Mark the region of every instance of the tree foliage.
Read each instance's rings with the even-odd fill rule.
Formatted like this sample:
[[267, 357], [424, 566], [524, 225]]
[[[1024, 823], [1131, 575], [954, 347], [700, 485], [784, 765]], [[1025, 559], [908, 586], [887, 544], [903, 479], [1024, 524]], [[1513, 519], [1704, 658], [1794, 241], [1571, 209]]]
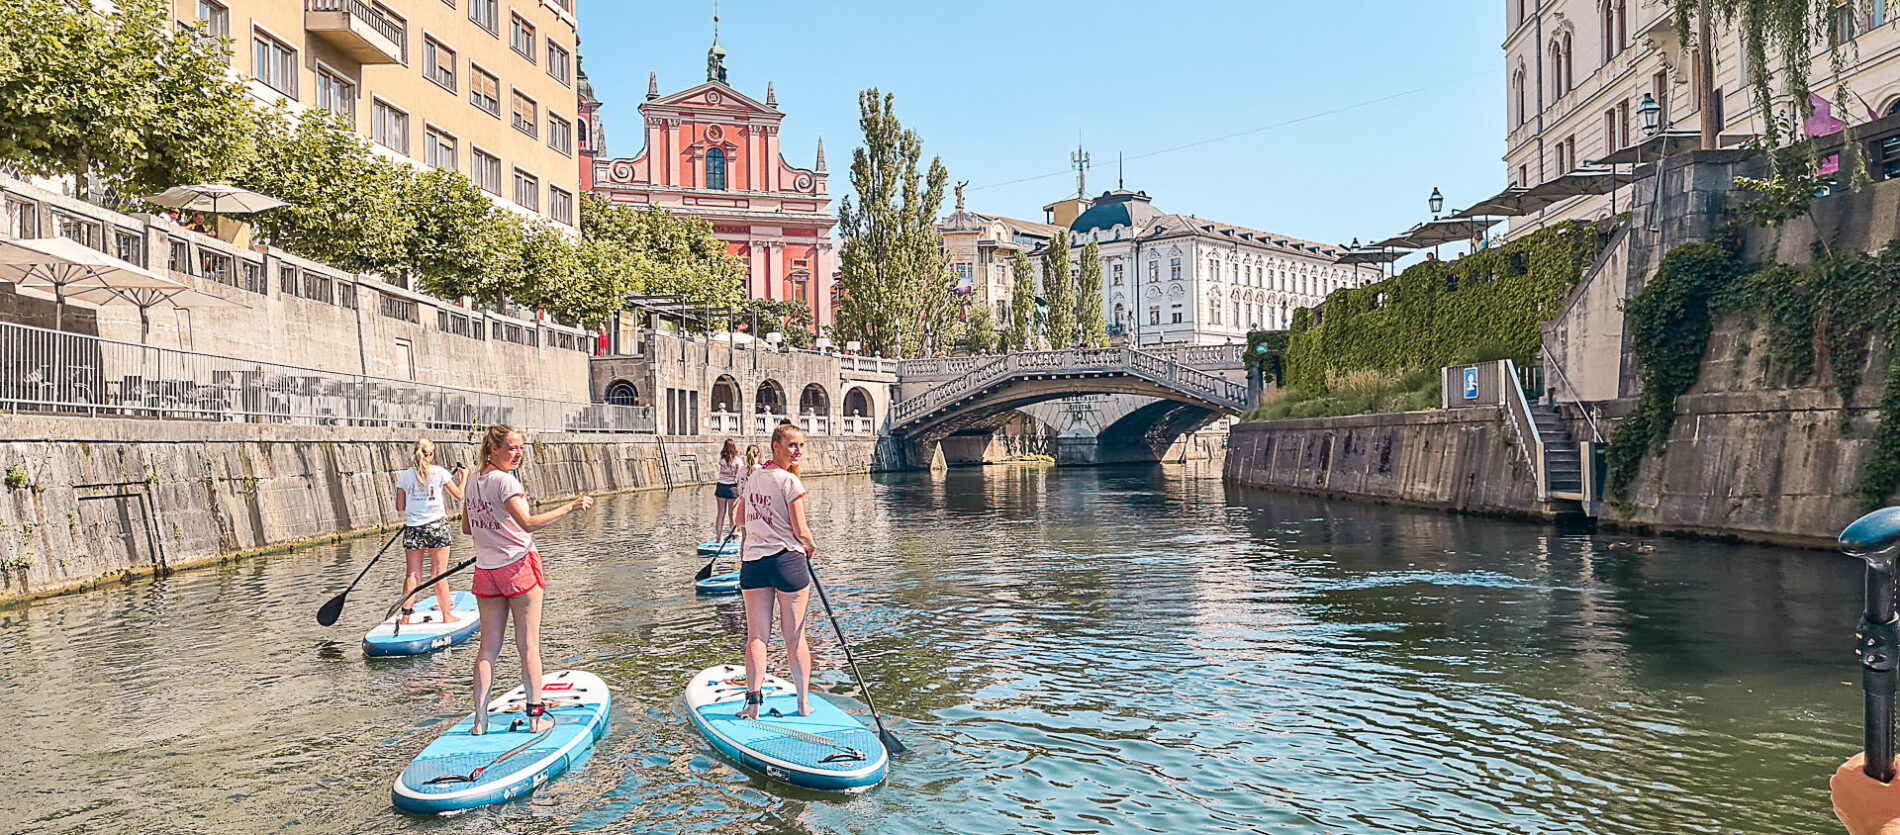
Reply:
[[252, 216], [251, 221], [272, 244], [347, 270], [398, 276], [407, 263], [408, 245], [416, 230], [415, 213], [406, 211], [405, 200], [410, 172], [372, 153], [366, 141], [328, 113], [312, 108], [294, 117], [282, 106], [259, 114], [255, 139], [257, 152], [232, 172], [231, 183], [286, 201], [288, 205]]
[[989, 354], [995, 352], [999, 336], [993, 310], [987, 303], [977, 303], [970, 307], [966, 324], [966, 343], [969, 354]]
[[113, 15], [98, 14], [86, 0], [11, 0], [0, 4], [0, 160], [16, 163], [26, 172], [46, 176], [73, 175], [83, 196], [100, 176], [103, 185], [143, 195], [178, 184], [212, 181], [250, 152], [252, 111], [244, 86], [227, 72], [228, 46], [196, 28], [174, 28], [169, 1], [161, 0], [120, 0]]
[[1107, 347], [1106, 314], [1104, 309], [1102, 264], [1099, 245], [1094, 241], [1089, 241], [1084, 247], [1081, 257], [1080, 273], [1076, 283], [1078, 332], [1081, 344], [1088, 347]]
[[799, 300], [747, 299], [739, 304], [739, 309], [749, 315], [757, 315], [760, 324], [758, 336], [762, 339], [766, 334], [776, 331], [783, 335], [785, 345], [793, 348], [808, 349], [814, 344], [812, 312], [808, 304]]
[[1076, 346], [1078, 333], [1076, 322], [1076, 278], [1071, 275], [1069, 241], [1066, 231], [1058, 231], [1047, 247], [1042, 258], [1042, 297], [1047, 307], [1047, 337], [1051, 349], [1063, 349]]
[[627, 292], [644, 292], [656, 295], [676, 295], [688, 300], [713, 306], [734, 304], [744, 297], [746, 263], [728, 252], [725, 244], [713, 236], [711, 224], [702, 218], [674, 214], [662, 209], [636, 209], [592, 195], [583, 195], [581, 221], [584, 238], [618, 246], [632, 255], [638, 269], [646, 271], [638, 285], [629, 287]]
[[1681, 44], [1693, 45], [1692, 30], [1704, 5], [1709, 10], [1710, 22], [1734, 26], [1740, 32], [1743, 62], [1752, 81], [1751, 97], [1763, 115], [1764, 137], [1768, 147], [1779, 147], [1788, 127], [1775, 111], [1777, 80], [1801, 120], [1813, 114], [1810, 65], [1816, 45], [1825, 45], [1830, 60], [1829, 74], [1834, 83], [1835, 112], [1848, 113], [1851, 99], [1844, 78], [1846, 54], [1834, 16], [1839, 9], [1862, 16], [1872, 3], [1884, 3], [1890, 0], [1670, 0]]
[[873, 88], [862, 92], [859, 99], [863, 145], [854, 151], [850, 177], [857, 202], [846, 196], [839, 211], [840, 250], [839, 285], [843, 299], [835, 329], [842, 338], [861, 341], [864, 352], [885, 355], [912, 355], [942, 346], [940, 337], [954, 320], [955, 308], [950, 293], [953, 284], [935, 225], [948, 176], [939, 159], [933, 158], [926, 171], [920, 172], [922, 141], [913, 131], [904, 128], [894, 112], [894, 97]]
[[1036, 302], [1035, 276], [1032, 264], [1024, 251], [1019, 250], [1015, 253], [1012, 265], [1013, 280], [1009, 327], [1006, 332], [1003, 348], [1009, 351], [1021, 351], [1034, 350], [1039, 346], [1034, 323], [1034, 310]]

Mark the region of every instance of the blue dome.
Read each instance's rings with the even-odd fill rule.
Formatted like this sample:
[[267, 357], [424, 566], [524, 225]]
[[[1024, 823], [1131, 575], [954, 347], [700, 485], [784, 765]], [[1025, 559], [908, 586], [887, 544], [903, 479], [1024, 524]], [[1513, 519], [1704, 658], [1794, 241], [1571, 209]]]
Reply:
[[1105, 192], [1093, 202], [1092, 206], [1077, 217], [1070, 227], [1071, 232], [1080, 234], [1100, 229], [1109, 229], [1118, 225], [1129, 227], [1133, 230], [1144, 228], [1155, 218], [1163, 214], [1154, 208], [1145, 192], [1132, 192], [1123, 190]]

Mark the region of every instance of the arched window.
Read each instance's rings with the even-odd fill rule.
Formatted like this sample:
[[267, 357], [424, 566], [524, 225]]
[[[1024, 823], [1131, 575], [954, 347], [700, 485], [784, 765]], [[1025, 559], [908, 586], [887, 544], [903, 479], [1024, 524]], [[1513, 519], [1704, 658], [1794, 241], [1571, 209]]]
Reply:
[[585, 119], [581, 119], [577, 121], [577, 128], [578, 144], [581, 149], [586, 150], [590, 149], [589, 136], [589, 121]]
[[1524, 70], [1520, 68], [1514, 73], [1512, 81], [1514, 125], [1521, 125], [1527, 120], [1526, 93], [1526, 75]]
[[1886, 115], [1892, 116], [1890, 115], [1900, 114], [1900, 99], [1897, 99], [1886, 108]]
[[1560, 40], [1553, 40], [1549, 48], [1551, 69], [1552, 100], [1560, 99], [1564, 91], [1562, 75], [1562, 46]]
[[605, 394], [606, 402], [613, 405], [632, 406], [639, 405], [637, 390], [631, 382], [624, 380], [616, 380], [607, 387]]
[[1574, 88], [1574, 61], [1573, 38], [1572, 33], [1566, 31], [1563, 35], [1563, 69], [1564, 89], [1566, 93]]
[[726, 189], [726, 158], [722, 149], [714, 148], [708, 151], [706, 155], [706, 187], [710, 189], [722, 190]]

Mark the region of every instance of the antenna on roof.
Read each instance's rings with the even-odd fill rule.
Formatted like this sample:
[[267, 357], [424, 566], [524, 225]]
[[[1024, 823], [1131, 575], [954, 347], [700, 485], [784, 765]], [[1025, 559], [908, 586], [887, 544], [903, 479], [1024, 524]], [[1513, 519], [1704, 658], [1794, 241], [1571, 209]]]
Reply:
[[1078, 200], [1086, 199], [1086, 172], [1090, 165], [1090, 159], [1088, 153], [1083, 149], [1078, 133], [1078, 148], [1071, 155], [1071, 164], [1077, 173], [1078, 190], [1077, 195]]
[[1117, 190], [1125, 190], [1123, 174], [1123, 168], [1122, 153], [1118, 151], [1117, 164], [1118, 183]]

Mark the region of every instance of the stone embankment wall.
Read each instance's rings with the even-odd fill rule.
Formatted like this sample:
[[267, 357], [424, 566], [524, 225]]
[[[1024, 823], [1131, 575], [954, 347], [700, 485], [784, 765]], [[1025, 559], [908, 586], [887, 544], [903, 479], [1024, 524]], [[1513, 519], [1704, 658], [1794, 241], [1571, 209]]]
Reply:
[[1489, 408], [1241, 423], [1231, 430], [1224, 468], [1226, 480], [1253, 486], [1287, 489], [1464, 510], [1524, 514], [1540, 513], [1535, 477], [1498, 412]]
[[[36, 596], [248, 554], [277, 550], [400, 525], [393, 489], [395, 477], [408, 465], [416, 433], [386, 430], [42, 417], [0, 416], [0, 458], [6, 481], [0, 484], [0, 601]], [[535, 501], [661, 487], [712, 481], [718, 439], [696, 437], [533, 435], [521, 475]], [[805, 472], [814, 475], [864, 472], [896, 467], [894, 448], [881, 439], [813, 436], [806, 451]], [[473, 462], [478, 438], [437, 434], [439, 462]]]

